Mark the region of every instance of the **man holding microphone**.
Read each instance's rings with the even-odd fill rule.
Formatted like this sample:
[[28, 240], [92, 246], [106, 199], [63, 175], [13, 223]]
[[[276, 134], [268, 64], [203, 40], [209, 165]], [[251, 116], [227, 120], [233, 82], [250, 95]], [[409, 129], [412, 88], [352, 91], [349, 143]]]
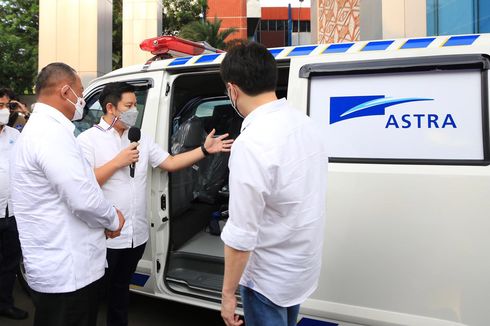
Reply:
[[[122, 211], [127, 218], [127, 222], [118, 239], [108, 239], [108, 257], [107, 283], [108, 303], [107, 326], [124, 326], [128, 324], [129, 286], [131, 278], [144, 252], [146, 243], [149, 237], [148, 217], [146, 211], [147, 175], [148, 165], [172, 172], [188, 167], [210, 154], [229, 151], [234, 140], [225, 140], [228, 134], [214, 137], [214, 129], [207, 137], [203, 145], [193, 150], [172, 157], [147, 135], [142, 132], [140, 141], [130, 143], [131, 134], [127, 131], [136, 123], [138, 113], [134, 86], [125, 83], [119, 82], [106, 85], [98, 99], [104, 113], [99, 124], [87, 130], [77, 137], [87, 159], [95, 170], [95, 175], [106, 197]], [[128, 167], [136, 162], [134, 174], [131, 174]]]
[[103, 277], [106, 258], [106, 234], [111, 237], [118, 236], [124, 224], [124, 217], [110, 202], [106, 201], [96, 181], [93, 171], [84, 158], [73, 133], [75, 127], [70, 121], [82, 118], [84, 103], [82, 96], [83, 88], [79, 76], [71, 67], [62, 63], [52, 63], [42, 69], [37, 78], [36, 91], [38, 98], [29, 122], [24, 129], [11, 156], [11, 172], [10, 185], [13, 208], [16, 216], [27, 275], [28, 283], [32, 290], [32, 297], [36, 308], [34, 326], [95, 326], [97, 317], [99, 281]]

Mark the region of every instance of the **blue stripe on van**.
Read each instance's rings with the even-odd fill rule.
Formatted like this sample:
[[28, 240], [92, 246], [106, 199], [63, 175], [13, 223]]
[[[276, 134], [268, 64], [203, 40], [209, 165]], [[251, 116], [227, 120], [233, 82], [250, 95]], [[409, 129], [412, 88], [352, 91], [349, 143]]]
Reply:
[[444, 47], [449, 46], [453, 46], [470, 45], [480, 36], [478, 35], [467, 35], [465, 36], [454, 36], [450, 37], [448, 41], [443, 45]]
[[429, 46], [435, 39], [434, 37], [430, 38], [423, 38], [413, 39], [407, 40], [407, 42], [400, 48], [403, 49], [421, 48], [425, 48]]
[[296, 325], [299, 326], [338, 326], [338, 324], [329, 322], [319, 321], [307, 318], [302, 318], [298, 324]]
[[132, 276], [131, 281], [130, 283], [137, 286], [143, 287], [146, 283], [149, 278], [149, 276], [144, 274], [134, 273]]
[[222, 54], [207, 54], [209, 55], [204, 55], [199, 58], [195, 63], [206, 63], [214, 61], [215, 59], [221, 55]]
[[362, 50], [363, 51], [370, 51], [385, 50], [395, 41], [391, 40], [387, 40], [389, 41], [373, 41], [368, 43]]
[[323, 54], [332, 53], [343, 53], [350, 49], [354, 44], [355, 43], [342, 43], [338, 44], [332, 44], [326, 48], [323, 52]]
[[308, 55], [318, 46], [314, 45], [316, 46], [305, 46], [295, 47], [288, 55], [289, 57], [294, 56], [299, 56]]
[[180, 57], [173, 60], [169, 65], [170, 66], [174, 66], [183, 65], [187, 63], [192, 57], [193, 56], [188, 56], [190, 57]]
[[274, 49], [269, 49], [269, 52], [275, 57], [281, 52], [285, 49], [283, 48], [276, 48]]

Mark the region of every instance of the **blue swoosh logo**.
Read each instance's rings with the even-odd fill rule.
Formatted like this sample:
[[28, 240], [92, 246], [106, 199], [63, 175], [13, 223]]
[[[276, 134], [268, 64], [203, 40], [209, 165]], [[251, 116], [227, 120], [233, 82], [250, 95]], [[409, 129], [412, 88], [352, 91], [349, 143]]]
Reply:
[[378, 99], [369, 101], [361, 104], [347, 111], [340, 115], [340, 117], [343, 117], [359, 111], [377, 107], [380, 106], [384, 106], [385, 108], [391, 106], [404, 103], [420, 101], [430, 101], [434, 99], [426, 98], [402, 98], [398, 99], [390, 98], [384, 99]]
[[385, 109], [388, 107], [405, 103], [423, 101], [431, 101], [434, 99], [426, 98], [386, 98], [382, 95], [374, 95], [370, 96], [358, 96], [332, 97], [330, 100], [330, 124], [349, 119], [358, 117], [378, 115], [385, 115]]

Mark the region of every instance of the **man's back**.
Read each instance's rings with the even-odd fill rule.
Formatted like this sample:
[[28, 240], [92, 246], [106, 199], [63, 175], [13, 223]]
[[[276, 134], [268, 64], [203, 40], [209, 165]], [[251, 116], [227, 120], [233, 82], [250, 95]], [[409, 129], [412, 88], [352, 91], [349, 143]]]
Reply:
[[[291, 108], [284, 99], [269, 103], [253, 111], [244, 121], [241, 134], [235, 142], [230, 160], [230, 218], [229, 223], [231, 228], [237, 227], [251, 233], [249, 246], [243, 250], [254, 249], [240, 283], [259, 292], [280, 306], [291, 306], [302, 302], [315, 289], [320, 269], [322, 242], [324, 227], [328, 159], [322, 138], [310, 119], [302, 113]], [[249, 229], [246, 220], [251, 216], [256, 219], [257, 229]]]

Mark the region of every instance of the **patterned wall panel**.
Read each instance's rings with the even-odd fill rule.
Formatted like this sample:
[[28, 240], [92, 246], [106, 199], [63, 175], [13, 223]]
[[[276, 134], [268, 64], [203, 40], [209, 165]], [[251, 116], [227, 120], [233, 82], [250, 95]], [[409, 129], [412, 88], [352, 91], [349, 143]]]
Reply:
[[359, 12], [360, 0], [318, 0], [318, 43], [334, 43], [352, 41], [358, 41], [360, 36], [360, 17]]

